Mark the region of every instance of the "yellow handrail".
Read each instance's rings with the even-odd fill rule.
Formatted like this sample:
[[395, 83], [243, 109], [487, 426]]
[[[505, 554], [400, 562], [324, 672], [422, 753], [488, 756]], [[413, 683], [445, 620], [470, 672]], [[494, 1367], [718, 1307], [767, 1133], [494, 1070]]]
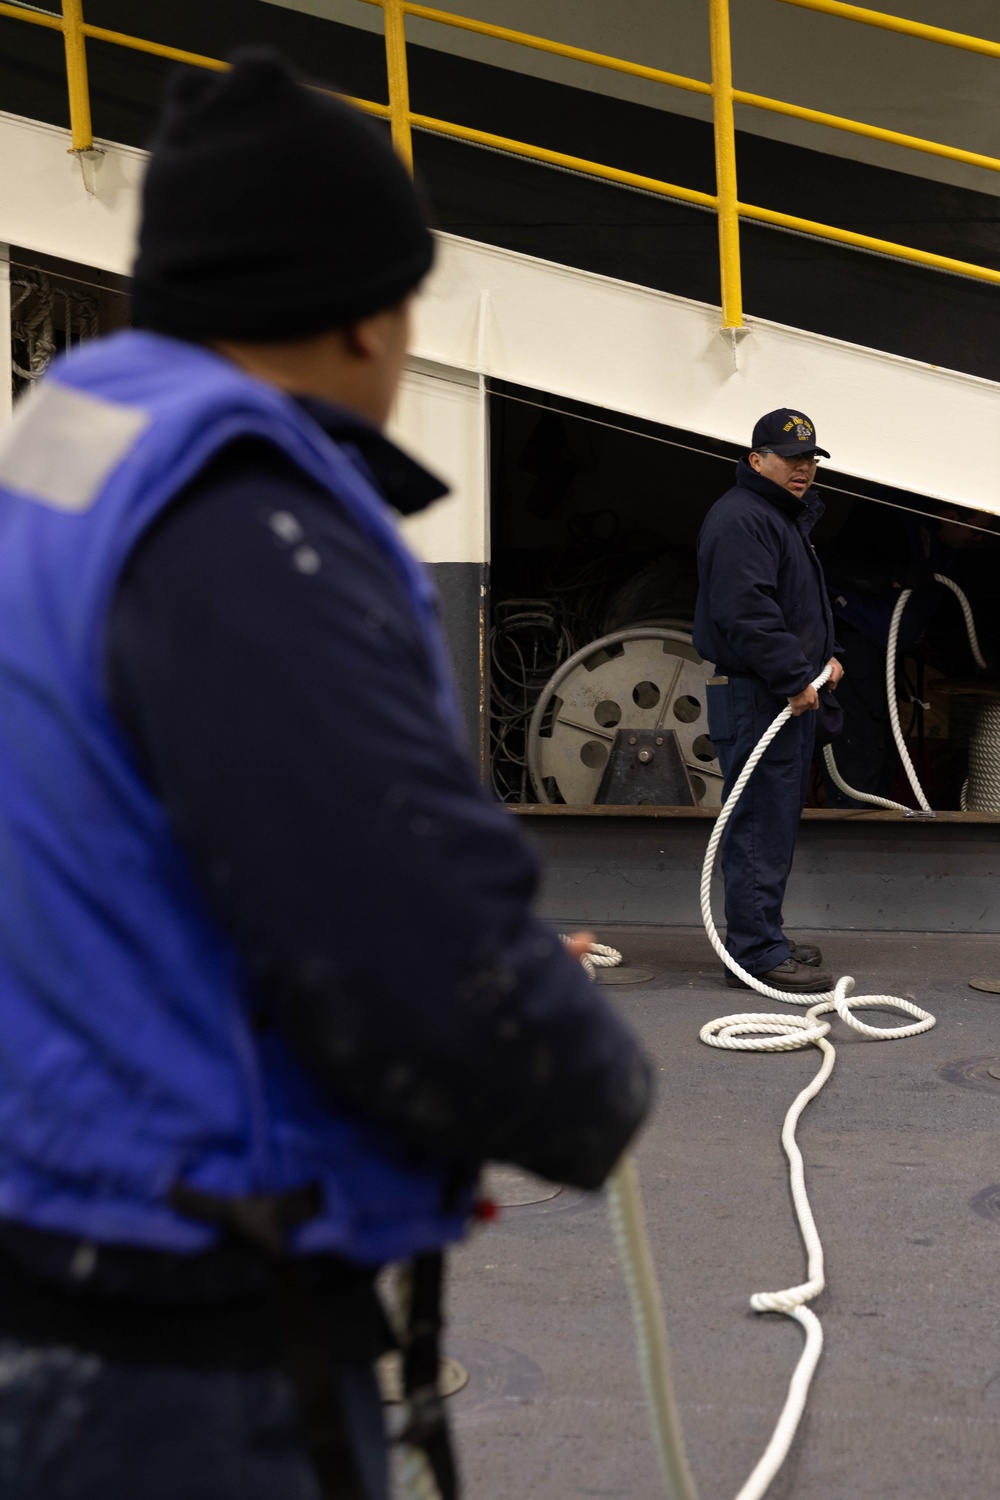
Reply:
[[[993, 171], [1000, 171], [1000, 159], [733, 88], [729, 0], [709, 0], [712, 83], [456, 14], [410, 0], [362, 0], [383, 9], [389, 104], [346, 96], [357, 108], [390, 121], [395, 147], [412, 168], [412, 128], [418, 128], [710, 209], [718, 213], [723, 327], [733, 331], [742, 325], [740, 278], [739, 219], [744, 218], [999, 285], [999, 270], [738, 201], [733, 103], [772, 112]], [[409, 101], [405, 27], [406, 15], [713, 98], [717, 193], [708, 193], [412, 111]], [[0, 15], [63, 33], [73, 152], [85, 153], [93, 146], [85, 42], [92, 39], [198, 67], [224, 71], [229, 65], [224, 61], [87, 23], [83, 16], [83, 0], [63, 0], [61, 16], [0, 0]], [[1000, 59], [999, 43], [834, 0], [780, 0], [787, 4]]]
[[1000, 58], [1000, 43], [877, 11], [845, 3], [840, 0], [780, 0], [784, 3], [921, 39], [989, 56]]
[[[168, 45], [134, 37], [85, 22], [81, 29], [85, 37], [103, 41], [186, 65], [219, 71], [228, 71], [231, 66], [228, 62]], [[390, 106], [347, 95], [339, 95], [348, 102], [368, 113], [384, 118], [390, 118]], [[9, 13], [13, 8], [3, 3], [0, 7], [0, 13]]]
[[[577, 47], [416, 3], [412, 0], [402, 0], [401, 7], [405, 14], [528, 48], [545, 52], [572, 60], [585, 62], [633, 76], [706, 95], [711, 95], [711, 86], [703, 81]], [[381, 7], [384, 0], [362, 0], [366, 3]]]
[[205, 55], [138, 38], [91, 24], [85, 23], [82, 28], [84, 36], [122, 46], [129, 50], [138, 51], [182, 64], [220, 71], [228, 70], [229, 64]]
[[518, 155], [547, 164], [578, 172], [712, 209], [717, 207], [716, 196], [548, 149], [417, 113], [411, 113], [410, 120], [415, 127]]
[[28, 13], [21, 7], [10, 4], [5, 0], [0, 3], [0, 15], [8, 16], [14, 19], [30, 21], [30, 23], [57, 30], [63, 30], [63, 23], [61, 18], [57, 16], [50, 16], [44, 13]]
[[852, 231], [741, 202], [738, 207], [741, 216], [820, 238], [824, 238], [894, 258], [905, 260], [951, 273], [1000, 284], [1000, 271]]
[[995, 171], [1000, 171], [1000, 159], [982, 154], [908, 135], [886, 128], [880, 127], [735, 89], [733, 95], [735, 102], [900, 146]]

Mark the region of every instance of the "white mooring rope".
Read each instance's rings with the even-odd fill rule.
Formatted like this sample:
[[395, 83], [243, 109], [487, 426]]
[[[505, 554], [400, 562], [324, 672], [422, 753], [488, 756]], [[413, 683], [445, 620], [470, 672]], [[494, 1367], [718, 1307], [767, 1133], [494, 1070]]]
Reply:
[[625, 1157], [613, 1174], [608, 1185], [609, 1215], [624, 1274], [634, 1323], [638, 1361], [663, 1480], [668, 1500], [697, 1500], [696, 1488], [687, 1463], [670, 1368], [665, 1320], [646, 1227], [636, 1165], [632, 1157]]
[[961, 588], [950, 577], [935, 572], [934, 577], [936, 581], [949, 589], [955, 596], [959, 603], [962, 610], [966, 626], [971, 652], [978, 667], [985, 670], [988, 665], [981, 651], [975, 626], [974, 617], [969, 600]]
[[[836, 1051], [827, 1039], [830, 1024], [819, 1017], [835, 1010], [847, 1025], [872, 1040], [896, 1040], [922, 1033], [936, 1024], [934, 1016], [909, 1000], [884, 994], [852, 998], [856, 981], [848, 975], [838, 980], [833, 990], [801, 998], [769, 986], [747, 973], [726, 951], [713, 921], [710, 893], [716, 854], [730, 815], [766, 749], [791, 716], [790, 706], [779, 713], [752, 753], [717, 819], [706, 853], [701, 880], [701, 912], [710, 943], [728, 968], [758, 993], [785, 1004], [807, 1004], [806, 1016], [768, 1013], [742, 1013], [711, 1022], [701, 1029], [701, 1041], [719, 1048], [748, 1051], [785, 1051], [813, 1045], [823, 1053], [822, 1065], [809, 1085], [796, 1097], [785, 1118], [781, 1140], [789, 1162], [792, 1197], [808, 1261], [808, 1281], [776, 1293], [757, 1293], [750, 1299], [753, 1310], [781, 1312], [799, 1321], [807, 1336], [780, 1418], [764, 1453], [736, 1500], [760, 1500], [786, 1457], [799, 1422], [822, 1345], [822, 1330], [818, 1319], [807, 1305], [824, 1287], [823, 1251], [807, 1197], [803, 1161], [796, 1142], [796, 1126], [803, 1110], [822, 1088], [833, 1069]], [[896, 1009], [915, 1018], [911, 1023], [894, 1027], [875, 1027], [861, 1021], [852, 1011], [863, 1008]], [[831, 674], [828, 666], [812, 684], [819, 689]]]
[[[900, 594], [892, 615], [886, 653], [886, 693], [892, 731], [902, 765], [921, 810], [928, 815], [933, 812], [924, 792], [911, 758], [900, 723], [896, 690], [896, 663], [898, 634], [903, 612], [912, 593], [912, 589], [905, 589]], [[971, 612], [966, 615], [967, 624], [973, 630]], [[960, 598], [968, 609], [968, 602], [963, 593]]]
[[[967, 805], [984, 809], [1000, 809], [1000, 706], [990, 703], [980, 710], [975, 734], [970, 744], [969, 777], [962, 789], [961, 802], [964, 811]], [[901, 592], [892, 614], [886, 652], [886, 694], [892, 732], [902, 764], [923, 815], [934, 815], [915, 770], [900, 723], [896, 690], [896, 664], [899, 629], [903, 613], [913, 591], [907, 588]], [[824, 746], [824, 761], [832, 780], [845, 795], [884, 809], [898, 811], [914, 816], [914, 810], [894, 801], [852, 788], [842, 778], [837, 768], [832, 745]], [[980, 648], [971, 605], [963, 590], [948, 576], [936, 573], [933, 578], [954, 594], [962, 610], [971, 652], [978, 667], [985, 669], [987, 665]]]
[[[759, 994], [787, 1005], [809, 1005], [805, 1015], [747, 1013], [723, 1017], [702, 1027], [702, 1043], [739, 1052], [790, 1052], [801, 1047], [819, 1047], [824, 1059], [812, 1082], [798, 1096], [784, 1119], [781, 1141], [788, 1159], [792, 1199], [808, 1259], [808, 1281], [783, 1292], [758, 1292], [749, 1302], [756, 1313], [784, 1313], [803, 1326], [806, 1340], [779, 1420], [764, 1455], [735, 1500], [760, 1500], [786, 1458], [802, 1413], [824, 1339], [819, 1320], [807, 1305], [823, 1290], [823, 1249], [805, 1188], [805, 1169], [794, 1134], [802, 1112], [831, 1076], [837, 1054], [827, 1039], [829, 1023], [819, 1019], [834, 1010], [849, 1027], [874, 1041], [895, 1041], [931, 1030], [935, 1017], [917, 1005], [893, 995], [858, 995], [848, 1004], [856, 983], [849, 976], [837, 981], [833, 990], [800, 998], [767, 985], [742, 969], [724, 947], [712, 918], [712, 871], [727, 821], [765, 750], [793, 713], [785, 707], [760, 739], [726, 801], [708, 843], [702, 873], [702, 916], [708, 938], [724, 965]], [[852, 1011], [869, 1009], [902, 1011], [916, 1020], [905, 1026], [867, 1026]], [[828, 666], [812, 684], [820, 689], [832, 673]]]
[[[788, 707], [777, 716], [754, 749], [718, 817], [706, 852], [701, 881], [701, 912], [708, 937], [721, 960], [753, 990], [783, 1004], [808, 1004], [806, 1015], [750, 1012], [727, 1016], [706, 1024], [700, 1032], [701, 1041], [720, 1049], [771, 1052], [815, 1046], [823, 1053], [821, 1066], [809, 1084], [799, 1093], [786, 1114], [781, 1139], [788, 1160], [793, 1203], [807, 1258], [807, 1281], [783, 1290], [753, 1294], [750, 1307], [759, 1312], [779, 1312], [796, 1320], [804, 1330], [805, 1342], [772, 1438], [735, 1500], [761, 1500], [787, 1456], [804, 1409], [810, 1385], [822, 1349], [823, 1335], [819, 1320], [808, 1304], [825, 1286], [823, 1250], [806, 1191], [804, 1166], [795, 1135], [800, 1114], [828, 1080], [835, 1062], [835, 1049], [827, 1038], [831, 1025], [820, 1017], [835, 1010], [849, 1027], [874, 1040], [897, 1040], [926, 1031], [936, 1023], [933, 1015], [907, 999], [885, 995], [855, 996], [848, 1005], [856, 981], [848, 975], [838, 980], [833, 990], [801, 998], [768, 986], [742, 969], [724, 948], [712, 918], [710, 890], [716, 856], [728, 819], [766, 749], [792, 714]], [[666, 1334], [637, 1192], [634, 1163], [627, 1161], [615, 1171], [610, 1184], [611, 1218], [630, 1293], [639, 1358], [668, 1500], [696, 1500], [695, 1488], [686, 1464], [666, 1354]], [[898, 1027], [875, 1027], [861, 1021], [853, 1012], [862, 1008], [896, 1009], [916, 1019]], [[828, 667], [811, 685], [820, 689], [831, 675]]]
[[[580, 961], [591, 980], [596, 979], [596, 969], [601, 968], [612, 968], [622, 964], [622, 953], [610, 946], [595, 942], [591, 942], [586, 952], [580, 956]], [[565, 943], [569, 941], [566, 934], [560, 934], [561, 940]]]
[[[740, 967], [724, 949], [711, 912], [711, 881], [718, 849], [730, 815], [766, 749], [792, 714], [788, 707], [778, 715], [751, 754], [717, 820], [706, 851], [700, 889], [702, 918], [711, 944], [726, 966], [757, 992], [782, 1003], [808, 1005], [806, 1014], [746, 1012], [714, 1020], [701, 1029], [700, 1040], [716, 1048], [747, 1051], [787, 1051], [815, 1045], [822, 1053], [821, 1067], [786, 1112], [781, 1139], [788, 1160], [793, 1203], [807, 1258], [807, 1280], [798, 1286], [751, 1296], [751, 1307], [757, 1312], [780, 1312], [802, 1325], [805, 1342], [772, 1438], [735, 1500], [761, 1500], [790, 1451], [822, 1349], [823, 1333], [819, 1319], [807, 1304], [825, 1288], [824, 1253], [807, 1195], [803, 1160], [795, 1137], [800, 1116], [832, 1074], [836, 1053], [828, 1038], [830, 1023], [819, 1018], [835, 1010], [852, 1029], [873, 1040], [897, 1040], [924, 1032], [935, 1024], [934, 1016], [908, 1000], [890, 996], [852, 996], [855, 980], [845, 975], [831, 991], [800, 998], [765, 985]], [[642, 1210], [635, 1162], [629, 1158], [613, 1174], [609, 1187], [611, 1221], [625, 1273], [635, 1327], [638, 1357], [668, 1500], [698, 1500], [686, 1459], [670, 1374], [665, 1325]], [[994, 797], [1000, 808], [1000, 703], [982, 708], [970, 749], [970, 775], [962, 796]], [[900, 622], [912, 590], [903, 590], [893, 612], [887, 649], [886, 686], [892, 731], [906, 773], [923, 813], [932, 813], [911, 761], [900, 724], [895, 689], [895, 665]], [[830, 745], [823, 752], [832, 780], [845, 794], [873, 805], [912, 814], [913, 809], [850, 787], [838, 772]], [[934, 578], [954, 593], [963, 611], [971, 651], [978, 666], [985, 667], [968, 598], [953, 580], [937, 573]], [[853, 1012], [862, 1008], [896, 1009], [916, 1018], [911, 1024], [884, 1029], [865, 1024]], [[811, 684], [819, 690], [830, 677], [829, 667]]]

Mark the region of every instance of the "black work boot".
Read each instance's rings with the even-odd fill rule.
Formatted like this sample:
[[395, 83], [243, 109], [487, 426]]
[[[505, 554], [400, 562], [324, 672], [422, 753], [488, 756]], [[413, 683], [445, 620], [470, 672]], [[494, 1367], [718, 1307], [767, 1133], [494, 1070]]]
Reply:
[[822, 964], [822, 952], [818, 947], [810, 944], [800, 944], [788, 938], [791, 949], [791, 957], [800, 963], [817, 967]]
[[[792, 993], [814, 993], [832, 990], [834, 982], [832, 973], [790, 957], [771, 970], [756, 977], [768, 987]], [[728, 987], [742, 989], [751, 988], [727, 967], [724, 972], [725, 982]]]

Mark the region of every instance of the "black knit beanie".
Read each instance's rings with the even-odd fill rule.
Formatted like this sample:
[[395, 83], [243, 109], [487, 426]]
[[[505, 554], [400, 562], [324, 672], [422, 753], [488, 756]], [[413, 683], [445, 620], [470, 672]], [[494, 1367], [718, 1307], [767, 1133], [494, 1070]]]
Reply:
[[143, 192], [143, 212], [133, 290], [134, 320], [139, 327], [194, 340], [221, 338], [260, 340], [294, 338], [343, 326], [396, 304], [423, 279], [432, 264], [434, 247], [414, 185], [389, 144], [360, 112], [333, 95], [306, 88], [280, 54], [258, 48], [234, 54], [232, 71], [217, 73], [185, 68], [173, 81], [154, 143]]

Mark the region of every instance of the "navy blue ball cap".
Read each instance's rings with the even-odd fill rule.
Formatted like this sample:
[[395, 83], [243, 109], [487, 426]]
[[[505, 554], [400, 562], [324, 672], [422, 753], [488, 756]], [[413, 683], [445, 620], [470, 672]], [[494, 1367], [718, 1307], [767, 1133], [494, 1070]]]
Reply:
[[754, 427], [751, 446], [754, 451], [765, 449], [785, 457], [815, 453], [829, 459], [830, 453], [818, 446], [814, 424], [810, 419], [795, 409], [783, 408], [771, 412], [760, 418]]

